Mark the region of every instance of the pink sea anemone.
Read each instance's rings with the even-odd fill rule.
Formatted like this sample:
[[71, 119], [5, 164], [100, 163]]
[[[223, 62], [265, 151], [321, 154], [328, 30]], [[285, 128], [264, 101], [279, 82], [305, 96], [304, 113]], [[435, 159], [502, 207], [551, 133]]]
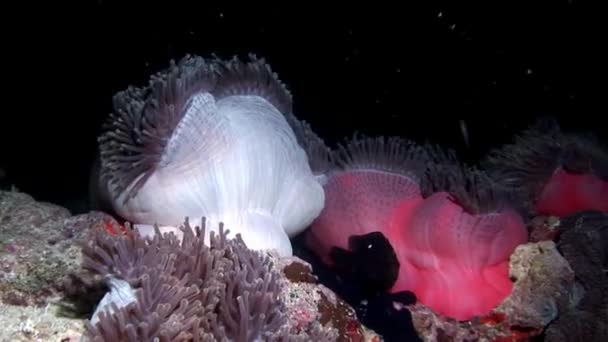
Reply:
[[487, 313], [509, 295], [511, 288], [508, 272], [509, 257], [517, 245], [527, 241], [527, 232], [522, 218], [509, 201], [509, 196], [493, 187], [493, 183], [483, 172], [460, 165], [454, 156], [430, 145], [421, 146], [399, 138], [354, 140], [334, 154], [335, 171], [329, 173], [325, 184], [326, 206], [309, 230], [308, 245], [330, 265], [329, 252], [333, 246], [346, 248], [350, 235], [360, 235], [376, 231], [383, 233], [391, 243], [400, 264], [399, 276], [390, 291], [397, 292], [406, 290], [414, 292], [421, 303], [444, 315], [464, 320]]
[[328, 173], [325, 185], [325, 206], [310, 228], [307, 236], [308, 242], [327, 264], [332, 264], [329, 254], [333, 247], [348, 249], [348, 238], [353, 235], [363, 235], [376, 231], [383, 231], [389, 226], [393, 212], [404, 212], [406, 206], [418, 203], [421, 198], [419, 183], [424, 166], [420, 158], [415, 158], [424, 152], [421, 148], [410, 142], [398, 138], [353, 140], [346, 147], [342, 147], [332, 154], [332, 160], [336, 167]]
[[595, 210], [608, 212], [608, 154], [606, 150], [596, 138], [591, 136], [564, 132], [555, 121], [543, 119], [517, 136], [513, 143], [491, 152], [484, 164], [498, 184], [517, 191], [521, 196], [521, 203], [525, 204], [530, 215], [550, 215], [563, 217], [584, 210]]

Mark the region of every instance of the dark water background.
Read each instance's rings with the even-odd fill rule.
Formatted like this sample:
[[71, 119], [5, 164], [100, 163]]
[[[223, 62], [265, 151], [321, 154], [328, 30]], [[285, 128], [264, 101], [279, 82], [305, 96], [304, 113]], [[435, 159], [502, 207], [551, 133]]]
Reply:
[[[462, 2], [446, 5], [436, 2], [392, 4], [361, 3], [260, 5], [201, 1], [148, 3], [144, 2], [85, 0], [62, 4], [37, 2], [6, 8], [5, 28], [3, 73], [5, 77], [4, 104], [0, 121], [0, 165], [10, 182], [39, 199], [59, 203], [77, 211], [86, 210], [82, 201], [86, 197], [88, 172], [96, 150], [96, 138], [101, 122], [111, 110], [111, 95], [131, 84], [142, 85], [151, 73], [167, 66], [170, 58], [180, 59], [185, 53], [231, 57], [251, 52], [266, 58], [294, 94], [296, 115], [308, 121], [331, 145], [356, 131], [374, 135], [399, 135], [419, 140], [431, 140], [457, 149], [464, 159], [475, 161], [490, 148], [509, 141], [513, 134], [541, 115], [557, 116], [568, 128], [602, 132], [605, 113], [605, 77], [600, 73], [606, 60], [601, 53], [606, 42], [601, 30], [602, 14], [581, 1], [513, 2]], [[465, 119], [471, 146], [465, 147], [459, 121]]]

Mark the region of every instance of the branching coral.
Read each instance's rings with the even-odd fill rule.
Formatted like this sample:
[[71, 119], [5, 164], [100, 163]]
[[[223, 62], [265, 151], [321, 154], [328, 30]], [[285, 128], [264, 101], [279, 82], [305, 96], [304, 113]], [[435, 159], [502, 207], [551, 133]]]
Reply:
[[112, 235], [103, 230], [95, 230], [83, 250], [84, 256], [83, 266], [111, 281], [114, 277], [126, 281], [135, 290], [136, 300], [121, 307], [115, 303], [98, 311], [94, 320], [87, 325], [87, 337], [94, 341], [225, 341], [288, 340], [288, 333], [281, 328], [285, 321], [284, 304], [277, 300], [280, 289], [278, 275], [272, 268], [272, 260], [258, 252], [248, 249], [238, 234], [235, 239], [227, 239], [228, 232], [221, 225], [218, 236], [213, 233], [208, 247], [203, 240], [204, 228], [192, 228], [187, 221], [181, 229], [184, 235], [180, 242], [174, 234], [161, 235], [158, 230], [153, 238], [144, 239], [135, 231], [130, 231], [128, 235]]

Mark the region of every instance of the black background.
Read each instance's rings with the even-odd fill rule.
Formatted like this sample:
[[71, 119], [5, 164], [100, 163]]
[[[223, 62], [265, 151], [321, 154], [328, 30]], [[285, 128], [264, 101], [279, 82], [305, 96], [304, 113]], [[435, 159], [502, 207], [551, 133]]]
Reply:
[[[97, 0], [64, 5], [27, 3], [18, 8], [4, 8], [3, 30], [4, 40], [4, 101], [0, 122], [0, 166], [6, 174], [4, 186], [10, 183], [40, 199], [65, 205], [74, 211], [84, 210], [89, 170], [96, 152], [96, 139], [101, 122], [111, 110], [112, 94], [130, 85], [143, 85], [151, 73], [166, 67], [170, 59], [178, 59], [187, 53], [228, 57], [253, 53], [266, 58], [294, 95], [296, 115], [308, 121], [330, 145], [357, 131], [372, 135], [399, 135], [419, 140], [430, 140], [457, 149], [466, 161], [475, 161], [491, 148], [507, 142], [536, 117], [546, 115], [558, 117], [566, 128], [608, 136], [601, 123], [606, 115], [604, 75], [601, 71], [606, 60], [601, 53], [606, 42], [602, 27], [602, 13], [579, 1], [515, 2], [453, 2], [449, 5], [433, 2], [391, 4], [369, 3], [294, 3], [279, 5], [246, 4], [197, 1], [156, 3]], [[465, 146], [459, 121], [466, 122], [471, 145]]]

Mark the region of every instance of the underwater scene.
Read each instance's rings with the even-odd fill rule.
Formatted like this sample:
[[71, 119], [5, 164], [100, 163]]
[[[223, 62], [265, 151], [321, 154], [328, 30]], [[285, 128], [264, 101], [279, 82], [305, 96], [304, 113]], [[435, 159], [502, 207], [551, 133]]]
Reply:
[[145, 341], [327, 342], [460, 341], [514, 342], [533, 341], [608, 341], [608, 130], [604, 80], [600, 12], [576, 0], [537, 2], [470, 2], [291, 4], [121, 1], [89, 0], [73, 4], [41, 3], [6, 9], [13, 24], [6, 39], [6, 104], [0, 127], [0, 341]]

